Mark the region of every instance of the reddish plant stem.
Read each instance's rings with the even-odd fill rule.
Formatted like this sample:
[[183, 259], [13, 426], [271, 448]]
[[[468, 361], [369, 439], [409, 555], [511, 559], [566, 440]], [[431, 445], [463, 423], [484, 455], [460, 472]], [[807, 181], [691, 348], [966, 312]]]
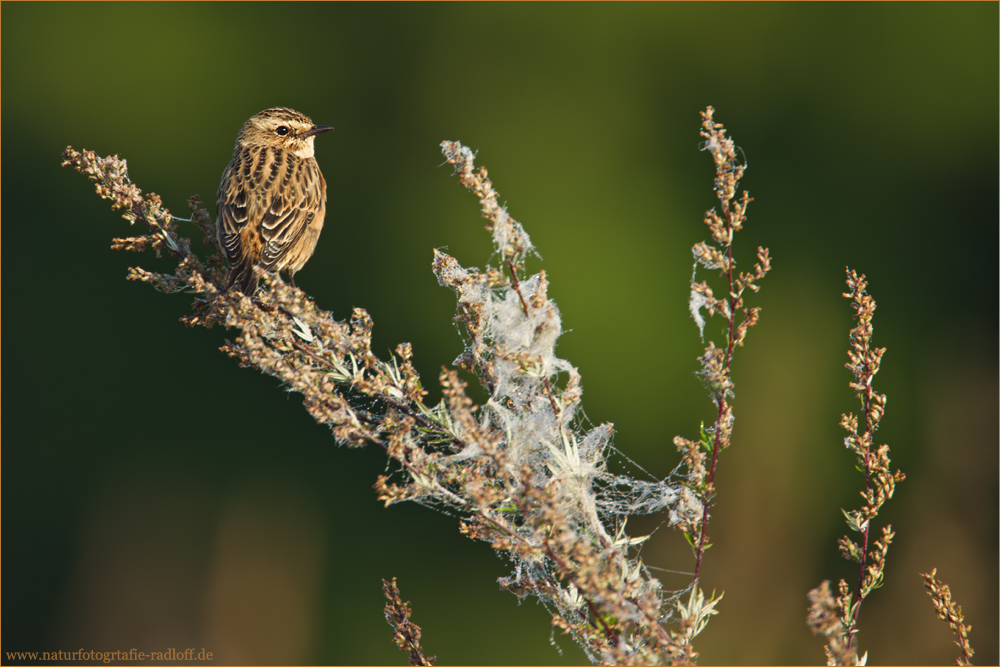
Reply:
[[558, 419], [560, 416], [560, 411], [557, 405], [554, 397], [554, 393], [548, 378], [543, 378], [543, 382], [546, 388], [547, 394], [554, 414]]
[[512, 260], [510, 258], [506, 258], [506, 263], [511, 273], [513, 287], [519, 298], [524, 312], [527, 317], [529, 314], [529, 308], [520, 288], [520, 283], [517, 277], [516, 270]]
[[[508, 267], [511, 272], [512, 282], [514, 291], [518, 295], [523, 311], [526, 316], [530, 316], [530, 310], [527, 302], [521, 290], [520, 283], [517, 277], [515, 267], [512, 261], [508, 258], [506, 261]], [[555, 400], [553, 391], [550, 383], [547, 377], [543, 377], [543, 382], [546, 388], [548, 397], [554, 414], [558, 417], [560, 412]]]
[[[868, 366], [866, 363], [863, 377], [865, 381], [865, 391], [862, 401], [862, 414], [865, 426], [865, 444], [864, 465], [866, 485], [866, 498], [871, 489], [870, 445], [874, 438], [873, 427], [870, 421], [870, 411], [872, 391]], [[860, 561], [858, 589], [858, 601], [852, 616], [852, 624], [856, 626], [860, 612], [867, 560], [867, 552], [870, 530], [870, 523], [866, 521], [862, 534], [863, 538]], [[848, 639], [847, 647], [849, 651], [853, 649], [856, 633], [851, 633]]]
[[[729, 326], [724, 375], [728, 379], [734, 348], [734, 333], [736, 313], [736, 298], [733, 293], [734, 285], [732, 251], [731, 245], [732, 237], [732, 217], [731, 210], [727, 201], [725, 215], [729, 241], [727, 248], [727, 271], [729, 287], [729, 294], [728, 299], [730, 310], [728, 320]], [[711, 464], [708, 481], [708, 487], [712, 488], [718, 460], [722, 421], [726, 405], [726, 396], [727, 388], [723, 387], [721, 395], [717, 395], [718, 412], [715, 424], [715, 431]], [[710, 498], [705, 497], [704, 502], [703, 515], [701, 523], [696, 563], [692, 587], [698, 584], [700, 577], [700, 572], [706, 547]]]

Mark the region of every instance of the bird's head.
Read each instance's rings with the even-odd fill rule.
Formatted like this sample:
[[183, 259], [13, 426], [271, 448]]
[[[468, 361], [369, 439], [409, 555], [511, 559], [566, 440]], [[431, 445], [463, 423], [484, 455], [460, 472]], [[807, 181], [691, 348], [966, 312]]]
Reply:
[[290, 151], [301, 158], [309, 158], [314, 156], [314, 140], [316, 135], [334, 129], [328, 126], [315, 125], [309, 117], [289, 108], [277, 107], [262, 111], [250, 118], [243, 126], [237, 138], [237, 149], [268, 147]]

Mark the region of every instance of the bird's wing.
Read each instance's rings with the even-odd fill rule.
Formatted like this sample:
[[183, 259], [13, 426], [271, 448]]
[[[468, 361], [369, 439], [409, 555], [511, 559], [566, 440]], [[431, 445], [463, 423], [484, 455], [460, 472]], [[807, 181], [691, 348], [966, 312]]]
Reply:
[[224, 173], [217, 196], [217, 210], [218, 214], [217, 231], [219, 243], [231, 267], [239, 267], [245, 264], [247, 259], [244, 255], [245, 250], [240, 244], [240, 234], [249, 222], [250, 197], [249, 175], [241, 169], [241, 162], [234, 157]]
[[265, 270], [282, 270], [285, 266], [284, 260], [290, 251], [302, 237], [307, 227], [313, 223], [317, 214], [322, 208], [325, 195], [322, 185], [324, 180], [314, 159], [299, 159], [291, 156], [282, 164], [276, 164], [271, 176], [275, 182], [264, 189], [267, 199], [262, 208], [261, 231], [263, 242], [259, 263]]

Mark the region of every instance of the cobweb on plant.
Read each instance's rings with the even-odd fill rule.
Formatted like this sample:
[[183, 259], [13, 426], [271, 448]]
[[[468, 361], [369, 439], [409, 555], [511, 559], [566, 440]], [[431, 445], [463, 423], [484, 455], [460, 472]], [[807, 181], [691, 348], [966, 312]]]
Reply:
[[[519, 597], [536, 596], [552, 611], [555, 624], [576, 637], [595, 662], [616, 662], [660, 653], [668, 641], [660, 623], [672, 616], [676, 594], [666, 597], [637, 554], [647, 536], [630, 537], [623, 532], [629, 516], [666, 512], [666, 524], [698, 521], [705, 508], [675, 472], [662, 481], [611, 472], [608, 458], [619, 455], [633, 466], [612, 444], [614, 430], [611, 424], [593, 425], [581, 411], [582, 383], [578, 369], [554, 351], [563, 326], [559, 309], [547, 295], [548, 279], [544, 270], [527, 276], [523, 262], [536, 251], [523, 227], [501, 207], [484, 168], [475, 169], [473, 151], [455, 142], [444, 142], [443, 151], [464, 185], [478, 196], [493, 239], [498, 266], [465, 268], [449, 255], [435, 250], [434, 269], [440, 284], [455, 290], [465, 349], [453, 363], [476, 377], [489, 396], [482, 405], [472, 405], [454, 371], [441, 374], [446, 396], [434, 410], [438, 423], [455, 437], [429, 465], [401, 469], [406, 490], [394, 484], [381, 496], [388, 502], [411, 500], [464, 514], [463, 532], [489, 542], [513, 563], [513, 573], [499, 582]], [[408, 453], [410, 461], [428, 456], [425, 450]]]

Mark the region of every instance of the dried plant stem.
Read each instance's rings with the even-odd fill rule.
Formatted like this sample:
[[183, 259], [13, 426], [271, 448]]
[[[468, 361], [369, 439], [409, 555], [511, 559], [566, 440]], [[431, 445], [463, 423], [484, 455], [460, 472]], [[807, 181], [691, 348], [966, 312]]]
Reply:
[[[258, 275], [263, 287], [252, 298], [225, 288], [226, 266], [215, 241], [214, 224], [196, 197], [189, 202], [195, 222], [214, 252], [200, 260], [156, 195], [145, 195], [129, 181], [125, 160], [66, 149], [64, 161], [95, 181], [99, 195], [112, 201], [128, 221], [145, 223], [148, 235], [114, 241], [117, 249], [168, 251], [180, 260], [173, 275], [131, 268], [129, 277], [165, 292], [187, 291], [195, 296], [192, 314], [182, 318], [187, 326], [222, 326], [239, 334], [220, 348], [242, 365], [279, 378], [287, 389], [301, 394], [311, 416], [330, 427], [339, 444], [379, 447], [395, 465], [394, 473], [378, 478], [375, 488], [385, 504], [406, 501], [446, 508], [462, 517], [461, 531], [471, 538], [487, 541], [515, 567], [500, 585], [520, 597], [537, 596], [551, 613], [553, 624], [574, 638], [595, 663], [634, 664], [691, 662], [697, 655], [690, 643], [715, 612], [716, 598], [707, 599], [696, 589], [685, 606], [649, 574], [634, 548], [648, 537], [631, 538], [623, 530], [628, 516], [669, 510], [669, 523], [692, 522], [703, 507], [688, 489], [672, 480], [646, 481], [608, 472], [607, 457], [614, 431], [609, 423], [592, 428], [580, 414], [582, 387], [578, 370], [553, 352], [562, 327], [558, 307], [548, 298], [546, 273], [527, 275], [523, 261], [534, 250], [526, 231], [506, 212], [483, 167], [475, 168], [473, 152], [457, 142], [443, 142], [442, 149], [463, 185], [479, 197], [501, 268], [467, 269], [442, 252], [434, 252], [433, 269], [441, 285], [455, 290], [467, 348], [454, 364], [476, 376], [491, 395], [484, 405], [474, 405], [455, 370], [440, 373], [443, 399], [436, 407], [424, 403], [426, 393], [413, 366], [411, 345], [400, 343], [391, 359], [382, 360], [371, 352], [372, 319], [363, 309], [355, 309], [349, 322], [338, 322], [298, 289], [269, 274]], [[387, 615], [413, 664], [428, 664], [419, 647], [419, 634], [394, 584], [386, 583]], [[669, 630], [663, 622], [677, 620]]]
[[956, 638], [955, 643], [961, 649], [962, 653], [956, 660], [956, 665], [972, 665], [971, 658], [975, 654], [968, 637], [973, 627], [965, 624], [961, 606], [952, 600], [950, 588], [945, 584], [936, 578], [937, 568], [928, 573], [921, 574], [928, 594], [931, 598], [937, 614], [940, 619], [948, 623]]
[[[716, 165], [714, 188], [722, 210], [704, 214], [711, 240], [695, 244], [689, 309], [705, 340], [705, 316], [722, 316], [724, 344], [706, 343], [698, 372], [717, 408], [716, 420], [695, 439], [673, 438], [683, 463], [667, 480], [647, 481], [607, 470], [614, 428], [609, 424], [592, 425], [581, 415], [582, 382], [578, 369], [554, 353], [562, 322], [544, 271], [529, 276], [524, 262], [535, 250], [525, 229], [507, 213], [484, 167], [476, 167], [474, 152], [458, 142], [442, 142], [442, 151], [461, 184], [478, 198], [500, 265], [465, 269], [455, 258], [435, 250], [432, 268], [440, 284], [454, 290], [465, 349], [453, 365], [478, 379], [490, 397], [476, 406], [457, 370], [441, 370], [441, 403], [430, 407], [407, 342], [383, 360], [371, 352], [373, 321], [364, 309], [355, 308], [349, 321], [338, 321], [299, 289], [270, 274], [258, 272], [263, 288], [252, 298], [225, 287], [227, 269], [211, 217], [196, 196], [189, 199], [192, 219], [211, 251], [199, 259], [157, 194], [144, 194], [129, 180], [126, 160], [66, 148], [63, 161], [87, 176], [129, 223], [142, 222], [148, 234], [114, 239], [113, 249], [167, 253], [178, 260], [174, 273], [156, 273], [134, 266], [127, 277], [163, 292], [193, 294], [192, 313], [181, 319], [188, 326], [223, 327], [238, 334], [219, 348], [242, 365], [278, 378], [287, 390], [299, 393], [310, 416], [330, 428], [338, 443], [356, 447], [374, 445], [386, 453], [392, 471], [373, 485], [385, 505], [407, 501], [446, 509], [462, 518], [459, 530], [470, 538], [485, 541], [513, 567], [499, 585], [522, 599], [534, 595], [551, 614], [552, 626], [570, 635], [596, 664], [692, 664], [698, 656], [692, 641], [706, 626], [722, 596], [706, 596], [700, 587], [719, 460], [732, 438], [733, 357], [760, 316], [742, 300], [770, 270], [769, 250], [759, 246], [752, 271], [736, 273], [732, 239], [747, 221], [748, 192], [736, 193], [747, 165], [737, 157], [738, 149], [709, 106], [702, 114], [701, 136]], [[866, 277], [848, 269], [847, 282], [858, 326], [851, 331], [850, 368], [861, 416], [841, 415], [846, 441], [865, 477], [862, 508], [843, 512], [850, 530], [861, 534], [860, 546], [845, 536], [838, 542], [842, 556], [859, 564], [857, 592], [841, 579], [835, 595], [828, 580], [809, 593], [809, 627], [825, 639], [828, 664], [864, 664], [857, 654], [858, 619], [863, 600], [883, 583], [886, 554], [895, 534], [887, 524], [872, 543], [870, 526], [904, 474], [890, 471], [889, 446], [873, 444], [887, 399], [871, 386], [885, 350], [871, 347], [874, 300], [866, 293]], [[636, 548], [650, 536], [629, 537], [624, 530], [629, 516], [663, 512], [686, 536], [695, 554], [694, 579], [684, 591], [667, 592], [646, 568]], [[411, 665], [433, 665], [420, 646], [421, 633], [395, 581], [383, 581], [386, 617]], [[961, 610], [934, 572], [922, 575], [939, 617], [950, 623], [962, 652], [957, 664], [968, 665], [973, 654]], [[698, 266], [723, 276], [728, 295], [717, 299], [706, 281], [696, 281]]]
[[[726, 354], [723, 373], [726, 378], [731, 377], [731, 368], [734, 346], [736, 299], [733, 295], [734, 279], [733, 274], [732, 247], [729, 243], [726, 247], [727, 265], [727, 274], [730, 296], [727, 298], [730, 306], [727, 321], [728, 329]], [[718, 403], [715, 434], [713, 439], [712, 456], [708, 479], [708, 485], [714, 488], [714, 480], [720, 452], [720, 443], [722, 431], [718, 426], [722, 421], [728, 406], [724, 397]], [[710, 517], [709, 512], [709, 503], [705, 502], [700, 529], [693, 581], [695, 586], [700, 579], [702, 563], [706, 548], [707, 532]], [[732, 213], [726, 201], [724, 207], [724, 216], [726, 224], [726, 229], [731, 239], [732, 232]]]
[[[760, 247], [753, 272], [735, 274], [731, 240], [744, 223], [749, 195], [735, 196], [745, 166], [736, 161], [736, 149], [709, 107], [702, 115], [702, 137], [716, 164], [715, 190], [723, 209], [721, 216], [712, 210], [704, 217], [717, 248], [701, 242], [693, 248], [697, 264], [726, 273], [728, 297], [716, 300], [706, 282], [692, 283], [691, 311], [703, 332], [702, 307], [727, 319], [725, 346], [707, 345], [700, 374], [719, 410], [710, 441], [704, 427], [698, 443], [676, 438], [688, 472], [655, 482], [609, 473], [607, 459], [614, 431], [612, 424], [590, 425], [581, 414], [582, 381], [576, 368], [554, 354], [562, 330], [559, 310], [549, 298], [546, 272], [527, 275], [524, 260], [535, 251], [526, 230], [508, 214], [484, 167], [476, 167], [474, 152], [457, 142], [442, 142], [442, 150], [462, 185], [478, 197], [500, 266], [469, 270], [437, 250], [432, 266], [440, 284], [454, 290], [466, 347], [454, 364], [477, 378], [490, 395], [485, 404], [475, 406], [456, 370], [440, 373], [443, 400], [428, 407], [409, 343], [399, 344], [390, 360], [381, 359], [371, 352], [372, 319], [364, 309], [355, 309], [349, 322], [338, 322], [298, 289], [267, 273], [252, 276], [264, 286], [251, 298], [225, 287], [226, 270], [211, 218], [195, 197], [189, 201], [194, 221], [213, 250], [204, 260], [197, 257], [156, 195], [145, 195], [129, 180], [125, 160], [66, 149], [65, 162], [88, 176], [130, 223], [144, 222], [148, 235], [114, 240], [117, 249], [168, 251], [180, 260], [173, 275], [131, 268], [129, 277], [165, 292], [193, 292], [193, 313], [182, 319], [187, 326], [222, 326], [239, 334], [220, 348], [242, 365], [279, 378], [288, 390], [300, 393], [311, 416], [330, 427], [339, 444], [379, 447], [397, 467], [375, 484], [379, 498], [387, 504], [410, 501], [448, 509], [463, 517], [462, 533], [488, 542], [515, 567], [500, 586], [521, 597], [536, 596], [552, 614], [552, 623], [575, 639], [594, 662], [611, 664], [690, 663], [698, 657], [691, 641], [704, 629], [722, 595], [706, 597], [698, 587], [719, 455], [729, 444], [732, 425], [730, 368], [734, 351], [757, 320], [758, 308], [744, 308], [742, 294], [769, 271], [768, 251]], [[659, 581], [650, 575], [635, 549], [649, 536], [629, 537], [623, 532], [628, 516], [664, 511], [697, 548], [695, 581], [684, 591], [665, 594]], [[413, 664], [428, 664], [419, 649], [419, 633], [394, 583], [386, 583], [387, 612]], [[711, 452], [710, 471], [704, 469], [705, 452]]]
[[393, 627], [393, 639], [400, 649], [408, 653], [409, 665], [414, 666], [418, 665], [428, 667], [434, 665], [435, 657], [425, 657], [420, 642], [422, 634], [421, 628], [410, 620], [412, 611], [410, 603], [402, 601], [395, 576], [391, 582], [383, 579], [383, 594], [387, 601], [384, 611], [387, 622]]
[[[862, 401], [862, 417], [867, 426], [863, 438], [863, 452], [862, 457], [865, 480], [865, 496], [871, 492], [871, 472], [869, 464], [870, 453], [870, 445], [874, 437], [874, 426], [869, 418], [872, 395], [873, 391], [870, 382], [865, 385]], [[857, 590], [861, 591], [864, 585], [868, 555], [869, 538], [871, 526], [871, 521], [865, 521], [861, 533], [861, 544]], [[851, 626], [856, 628], [862, 600], [858, 600], [858, 604], [854, 605], [851, 621]], [[848, 633], [847, 651], [853, 650], [857, 633]], [[873, 369], [867, 366], [863, 372], [874, 374], [873, 370], [877, 372], [877, 366]]]
[[842, 510], [848, 527], [861, 535], [861, 546], [845, 535], [837, 542], [842, 557], [858, 564], [860, 570], [856, 593], [852, 592], [846, 581], [840, 580], [836, 600], [829, 591], [829, 581], [810, 592], [810, 618], [819, 617], [835, 608], [839, 616], [836, 628], [809, 623], [814, 633], [827, 638], [826, 654], [830, 665], [857, 664], [866, 662], [867, 654], [859, 660], [857, 652], [858, 619], [863, 601], [876, 589], [883, 585], [887, 551], [895, 535], [890, 525], [883, 526], [881, 538], [870, 543], [871, 524], [884, 504], [893, 496], [896, 484], [904, 480], [905, 476], [901, 471], [891, 472], [888, 445], [883, 444], [873, 451], [874, 435], [883, 416], [887, 398], [873, 390], [873, 382], [886, 348], [872, 348], [873, 327], [872, 322], [876, 307], [874, 299], [868, 294], [866, 277], [848, 268], [846, 281], [850, 291], [842, 296], [851, 299], [857, 326], [851, 330], [848, 368], [854, 377], [850, 385], [861, 404], [861, 418], [865, 422], [859, 433], [858, 417], [852, 414], [842, 415], [840, 424], [848, 433], [844, 445], [855, 454], [857, 467], [865, 474], [865, 489], [861, 494], [865, 504], [858, 510]]
[[[737, 199], [738, 186], [747, 166], [737, 158], [737, 148], [721, 123], [714, 122], [714, 108], [710, 107], [702, 115], [703, 148], [712, 154], [716, 169], [714, 188], [722, 211], [709, 210], [703, 219], [711, 234], [712, 244], [701, 242], [693, 247], [696, 275], [698, 266], [719, 271], [725, 276], [727, 295], [719, 300], [705, 281], [691, 283], [690, 310], [703, 335], [705, 324], [701, 309], [707, 309], [709, 316], [720, 315], [725, 319], [725, 341], [721, 349], [711, 340], [700, 360], [702, 368], [699, 372], [718, 411], [708, 441], [704, 427], [698, 442], [679, 437], [674, 440], [688, 471], [688, 485], [701, 503], [700, 518], [681, 524], [695, 551], [695, 566], [692, 587], [700, 581], [705, 553], [709, 547], [708, 528], [710, 521], [710, 508], [715, 495], [714, 478], [721, 452], [730, 444], [733, 416], [729, 400], [732, 395], [733, 384], [731, 371], [735, 348], [742, 345], [747, 331], [758, 322], [759, 308], [747, 308], [742, 300], [745, 289], [759, 290], [757, 283], [771, 270], [768, 249], [758, 247], [757, 260], [752, 272], [736, 274], [732, 248], [734, 236], [746, 223], [746, 210], [752, 200], [746, 191]], [[704, 459], [706, 450], [711, 458], [706, 471]], [[742, 322], [737, 323], [737, 315], [743, 312]]]

